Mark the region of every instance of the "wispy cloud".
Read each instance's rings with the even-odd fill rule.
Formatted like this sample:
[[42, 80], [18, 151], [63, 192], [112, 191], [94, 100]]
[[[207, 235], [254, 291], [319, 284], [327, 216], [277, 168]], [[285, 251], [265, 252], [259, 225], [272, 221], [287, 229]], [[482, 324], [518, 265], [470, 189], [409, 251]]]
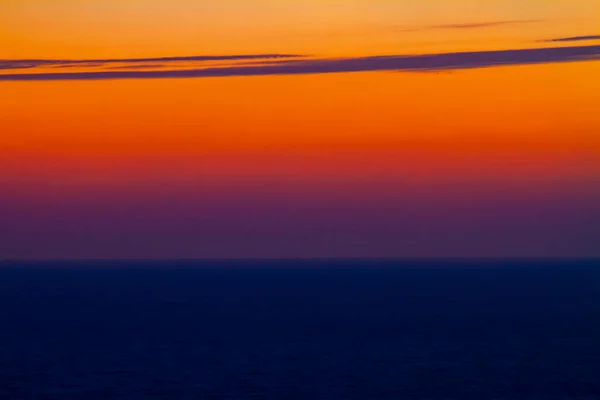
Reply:
[[493, 21], [486, 21], [457, 23], [432, 25], [400, 26], [396, 25], [363, 27], [352, 31], [345, 30], [341, 31], [334, 31], [326, 30], [325, 32], [311, 33], [304, 33], [300, 36], [318, 37], [322, 36], [329, 37], [337, 37], [360, 36], [371, 35], [407, 33], [431, 31], [460, 30], [468, 30], [481, 29], [505, 26], [528, 24], [544, 22], [541, 20], [495, 20]]
[[502, 26], [509, 25], [515, 25], [537, 23], [542, 21], [536, 20], [503, 20], [499, 21], [486, 21], [480, 22], [462, 23], [431, 25], [426, 26], [402, 29], [402, 31], [409, 32], [415, 31], [434, 30], [476, 29]]
[[566, 37], [550, 39], [548, 40], [544, 40], [544, 42], [570, 42], [587, 41], [600, 40], [600, 35], [589, 35], [587, 36], [580, 36]]
[[95, 59], [83, 59], [79, 60], [65, 59], [34, 59], [12, 60], [0, 60], [0, 69], [20, 69], [46, 67], [57, 68], [100, 66], [110, 64], [128, 64], [126, 63], [141, 64], [147, 63], [154, 64], [158, 63], [163, 64], [178, 62], [198, 62], [221, 61], [239, 61], [250, 60], [273, 59], [279, 59], [300, 58], [305, 56], [290, 54], [254, 54], [252, 55], [233, 55], [199, 56], [169, 57], [149, 58]]
[[264, 65], [234, 65], [222, 67], [211, 67], [199, 69], [155, 70], [66, 72], [62, 73], [48, 73], [44, 72], [24, 74], [0, 74], [0, 81], [90, 80], [107, 79], [142, 79], [253, 76], [315, 74], [360, 72], [375, 71], [437, 71], [482, 68], [499, 66], [560, 63], [600, 60], [600, 46], [583, 46], [579, 47], [563, 47], [471, 52], [463, 52], [415, 55], [380, 56], [349, 58], [331, 58], [291, 60], [284, 60]]
[[146, 63], [142, 63], [140, 64], [132, 64], [112, 66], [105, 67], [106, 69], [111, 70], [127, 70], [148, 69], [155, 69], [166, 68], [170, 66], [167, 64], [156, 64]]

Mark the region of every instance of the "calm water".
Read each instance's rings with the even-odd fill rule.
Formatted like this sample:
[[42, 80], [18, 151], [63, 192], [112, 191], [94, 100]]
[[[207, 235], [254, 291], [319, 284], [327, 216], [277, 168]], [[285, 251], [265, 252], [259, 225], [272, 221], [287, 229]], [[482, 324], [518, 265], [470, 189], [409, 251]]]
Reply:
[[411, 262], [315, 261], [311, 262], [125, 263], [0, 263], [0, 399], [467, 399], [600, 399], [600, 261], [515, 262], [497, 261]]

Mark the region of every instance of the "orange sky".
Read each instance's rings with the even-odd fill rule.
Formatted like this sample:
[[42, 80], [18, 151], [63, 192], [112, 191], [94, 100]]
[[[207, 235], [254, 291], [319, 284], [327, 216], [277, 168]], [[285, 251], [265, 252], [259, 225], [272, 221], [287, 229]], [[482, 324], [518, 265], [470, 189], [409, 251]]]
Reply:
[[[281, 151], [298, 155], [321, 153], [348, 158], [348, 154], [377, 157], [381, 154], [401, 156], [415, 151], [426, 156], [417, 162], [428, 166], [428, 159], [437, 160], [441, 154], [527, 153], [538, 158], [547, 154], [553, 161], [560, 152], [577, 172], [579, 162], [587, 168], [600, 166], [597, 156], [600, 149], [600, 121], [592, 110], [600, 101], [599, 87], [589, 80], [599, 70], [596, 63], [575, 64], [512, 67], [442, 73], [373, 73], [314, 76], [227, 78], [184, 80], [3, 83], [5, 95], [0, 100], [3, 111], [2, 164], [7, 165], [0, 173], [5, 179], [19, 173], [15, 170], [24, 154], [41, 155], [54, 160], [50, 167], [61, 163], [61, 158], [68, 154], [67, 160], [80, 159], [82, 163], [91, 156], [108, 156], [122, 160], [120, 176], [127, 173], [130, 156], [170, 156], [174, 158], [232, 154], [261, 157]], [[115, 168], [112, 163], [97, 168]]]
[[[431, 52], [444, 50], [526, 46], [535, 41], [552, 37], [595, 34], [600, 23], [600, 6], [596, 1], [582, 0], [428, 0], [424, 1], [402, 0], [288, 0], [284, 2], [267, 0], [223, 0], [219, 1], [181, 0], [174, 2], [161, 0], [3, 0], [0, 6], [0, 58], [49, 58], [148, 57], [166, 55], [284, 52], [296, 52], [312, 54], [393, 54], [409, 52]], [[425, 29], [431, 26], [495, 22], [518, 21], [529, 23], [498, 25], [480, 29]]]
[[[8, 191], [20, 186], [42, 198], [46, 185], [118, 185], [144, 182], [164, 186], [218, 181], [244, 183], [267, 179], [289, 186], [326, 181], [385, 182], [402, 180], [436, 182], [460, 181], [517, 182], [559, 187], [582, 185], [593, 191], [600, 188], [600, 119], [596, 108], [600, 101], [600, 62], [590, 62], [526, 65], [439, 72], [374, 72], [339, 74], [185, 79], [12, 82], [0, 82], [0, 189]], [[267, 53], [304, 54], [321, 57], [493, 50], [558, 46], [538, 41], [555, 38], [600, 34], [600, 5], [588, 0], [550, 1], [465, 0], [395, 1], [389, 0], [303, 1], [231, 0], [218, 2], [149, 0], [144, 1], [4, 0], [0, 6], [0, 59], [76, 59]]]

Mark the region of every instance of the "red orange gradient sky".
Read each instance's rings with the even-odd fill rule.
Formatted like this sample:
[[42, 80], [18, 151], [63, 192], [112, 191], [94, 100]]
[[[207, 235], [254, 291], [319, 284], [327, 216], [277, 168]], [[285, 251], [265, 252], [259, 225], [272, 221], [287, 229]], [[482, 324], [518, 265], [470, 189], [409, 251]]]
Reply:
[[383, 257], [600, 257], [600, 4], [587, 0], [313, 0], [227, 0], [215, 1], [193, 0], [4, 0], [0, 5], [0, 258], [216, 258]]

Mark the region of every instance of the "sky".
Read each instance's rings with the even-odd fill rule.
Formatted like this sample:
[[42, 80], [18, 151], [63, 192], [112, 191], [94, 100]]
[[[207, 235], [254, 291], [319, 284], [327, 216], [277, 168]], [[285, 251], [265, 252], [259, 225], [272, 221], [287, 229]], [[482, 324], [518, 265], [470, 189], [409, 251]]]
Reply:
[[585, 0], [300, 0], [2, 0], [0, 8], [0, 259], [419, 257], [600, 257], [600, 3]]

